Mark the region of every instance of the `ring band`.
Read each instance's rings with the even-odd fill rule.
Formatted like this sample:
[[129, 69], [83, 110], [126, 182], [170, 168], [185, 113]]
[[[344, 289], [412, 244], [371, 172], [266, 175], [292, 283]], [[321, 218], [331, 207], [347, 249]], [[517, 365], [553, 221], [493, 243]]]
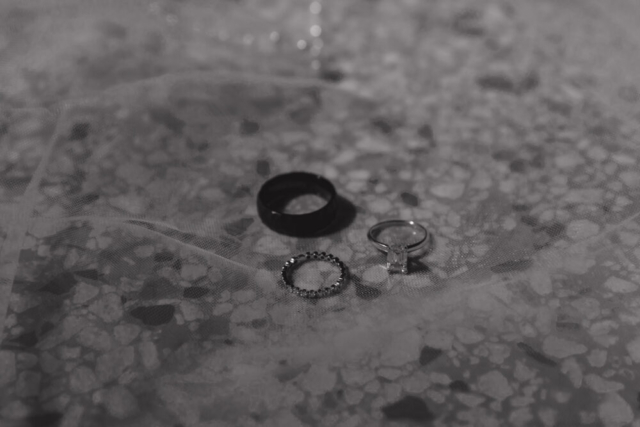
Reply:
[[[416, 251], [422, 248], [427, 241], [429, 233], [423, 226], [414, 221], [408, 220], [387, 220], [376, 224], [368, 230], [367, 237], [376, 248], [387, 253], [387, 262], [386, 267], [390, 273], [399, 273], [408, 274], [408, 253]], [[408, 226], [422, 234], [422, 236], [418, 241], [408, 245], [396, 244], [389, 245], [378, 240], [378, 235], [383, 229], [396, 226]]]
[[[263, 223], [276, 232], [287, 235], [298, 237], [309, 237], [330, 226], [337, 214], [337, 194], [335, 188], [331, 182], [319, 175], [303, 172], [292, 172], [275, 176], [263, 184], [257, 196], [257, 203], [258, 213]], [[308, 194], [316, 195], [327, 201], [326, 205], [315, 211], [302, 214], [291, 214], [283, 212], [285, 204], [296, 197]]]
[[[347, 274], [347, 268], [343, 262], [333, 255], [322, 252], [307, 252], [291, 258], [284, 263], [281, 272], [281, 276], [284, 284], [290, 292], [302, 297], [315, 299], [330, 296], [339, 292], [344, 285]], [[314, 260], [325, 261], [334, 264], [339, 268], [340, 272], [339, 278], [332, 285], [316, 290], [308, 290], [300, 288], [294, 285], [290, 272], [294, 267], [310, 260]]]

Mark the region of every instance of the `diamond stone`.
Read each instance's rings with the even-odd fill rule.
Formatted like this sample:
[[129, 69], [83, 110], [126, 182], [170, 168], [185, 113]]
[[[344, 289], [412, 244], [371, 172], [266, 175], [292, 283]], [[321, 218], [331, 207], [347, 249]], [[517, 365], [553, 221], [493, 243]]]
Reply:
[[401, 245], [391, 245], [387, 254], [387, 262], [386, 266], [389, 273], [395, 273], [408, 274], [407, 258], [408, 260], [406, 247]]

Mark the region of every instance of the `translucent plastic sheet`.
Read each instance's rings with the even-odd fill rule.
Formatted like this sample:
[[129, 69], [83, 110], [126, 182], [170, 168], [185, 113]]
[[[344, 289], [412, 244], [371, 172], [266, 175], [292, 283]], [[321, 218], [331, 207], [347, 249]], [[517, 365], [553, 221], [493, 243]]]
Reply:
[[[322, 70], [312, 71], [310, 54], [299, 50], [297, 41], [310, 40], [308, 2], [196, 2], [80, 4], [69, 2], [0, 5], [0, 327], [0, 426], [158, 426], [585, 425], [637, 425], [640, 301], [638, 88], [634, 85], [638, 35], [632, 18], [640, 12], [630, 1], [609, 10], [588, 2], [323, 2]], [[278, 235], [264, 226], [256, 214], [256, 192], [268, 178], [294, 169], [318, 173], [332, 181], [343, 201], [340, 218], [324, 236], [300, 239]], [[351, 271], [347, 287], [337, 296], [311, 301], [286, 293], [277, 276], [287, 258], [306, 251], [326, 251], [341, 258]], [[417, 220], [433, 234], [429, 247], [410, 261], [410, 275], [387, 274], [384, 256], [367, 241], [367, 230], [378, 221], [396, 218]], [[330, 272], [309, 267], [303, 279], [322, 281]]]

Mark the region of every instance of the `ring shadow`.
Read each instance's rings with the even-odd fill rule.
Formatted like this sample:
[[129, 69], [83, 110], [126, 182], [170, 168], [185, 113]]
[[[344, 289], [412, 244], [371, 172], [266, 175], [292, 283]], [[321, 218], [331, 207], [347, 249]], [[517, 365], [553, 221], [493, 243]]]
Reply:
[[322, 237], [337, 233], [346, 229], [354, 222], [357, 214], [357, 209], [355, 205], [345, 198], [339, 195], [336, 197], [336, 216], [332, 222], [332, 223], [323, 229], [311, 235], [305, 237], [311, 238]]
[[431, 272], [430, 266], [422, 261], [422, 259], [432, 253], [435, 248], [435, 240], [433, 234], [429, 232], [427, 239], [427, 243], [421, 248], [412, 254], [408, 259], [408, 264], [409, 272], [419, 273], [420, 272]]

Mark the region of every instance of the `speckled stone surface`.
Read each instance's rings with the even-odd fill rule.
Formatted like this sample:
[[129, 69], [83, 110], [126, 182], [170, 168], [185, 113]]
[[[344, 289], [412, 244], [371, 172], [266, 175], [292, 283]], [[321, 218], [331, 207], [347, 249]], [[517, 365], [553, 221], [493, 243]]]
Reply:
[[[639, 93], [634, 81], [640, 61], [639, 7], [629, 0], [608, 6], [593, 2], [325, 0], [321, 3], [284, 0], [224, 2], [112, 2], [84, 4], [63, 0], [53, 4], [4, 2], [0, 12], [0, 426], [82, 427], [109, 426], [573, 426], [640, 427], [640, 174]], [[301, 239], [278, 235], [264, 226], [256, 214], [255, 196], [267, 178], [293, 169], [319, 173], [333, 182], [341, 198], [340, 220], [321, 236]], [[339, 257], [351, 272], [346, 287], [337, 295], [310, 301], [288, 293], [278, 279], [284, 261], [305, 251], [324, 251]], [[367, 242], [366, 231], [379, 220], [415, 219], [432, 232], [430, 246], [409, 261], [410, 275], [388, 274], [384, 255]], [[332, 265], [313, 262], [296, 271], [295, 282], [308, 290], [336, 280]], [[299, 200], [293, 211], [307, 208], [318, 200]]]

